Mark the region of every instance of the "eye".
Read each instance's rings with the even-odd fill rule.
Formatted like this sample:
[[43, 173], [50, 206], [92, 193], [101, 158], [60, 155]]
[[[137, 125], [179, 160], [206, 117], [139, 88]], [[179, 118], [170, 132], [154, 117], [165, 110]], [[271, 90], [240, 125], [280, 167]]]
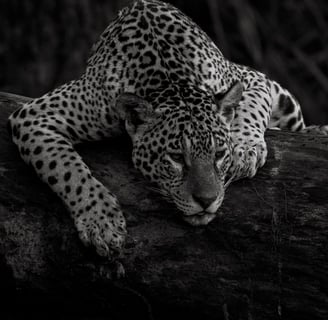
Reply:
[[185, 161], [184, 156], [182, 153], [169, 153], [168, 156], [175, 162], [180, 164], [184, 164]]
[[223, 158], [226, 152], [224, 151], [226, 150], [217, 150], [215, 153], [215, 159], [218, 160]]

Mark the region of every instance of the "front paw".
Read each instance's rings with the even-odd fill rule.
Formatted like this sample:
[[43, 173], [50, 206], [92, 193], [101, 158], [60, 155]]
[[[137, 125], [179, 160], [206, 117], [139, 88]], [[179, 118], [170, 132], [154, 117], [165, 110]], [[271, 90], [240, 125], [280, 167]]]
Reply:
[[119, 255], [123, 247], [127, 233], [123, 213], [117, 205], [107, 206], [100, 210], [99, 205], [94, 208], [87, 211], [75, 217], [75, 224], [79, 233], [80, 238], [86, 246], [94, 246], [98, 254], [104, 257], [113, 258]]
[[249, 178], [254, 177], [258, 169], [264, 165], [267, 157], [267, 149], [265, 141], [262, 141], [254, 145], [240, 145], [236, 146], [234, 150], [232, 164], [229, 170], [229, 175], [233, 181], [248, 177]]

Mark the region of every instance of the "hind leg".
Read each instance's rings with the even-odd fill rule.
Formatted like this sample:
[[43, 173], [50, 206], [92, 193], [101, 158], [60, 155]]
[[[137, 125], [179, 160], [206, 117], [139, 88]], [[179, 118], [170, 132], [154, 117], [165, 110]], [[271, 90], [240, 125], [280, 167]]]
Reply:
[[328, 135], [328, 125], [311, 125], [306, 127], [299, 132], [304, 133], [315, 134], [322, 135]]
[[278, 128], [303, 133], [322, 135], [328, 135], [328, 125], [315, 125], [307, 126], [305, 125], [300, 105], [296, 98], [287, 90], [283, 88], [277, 83], [274, 81], [268, 81], [270, 86], [272, 97], [272, 115], [270, 119], [269, 128]]

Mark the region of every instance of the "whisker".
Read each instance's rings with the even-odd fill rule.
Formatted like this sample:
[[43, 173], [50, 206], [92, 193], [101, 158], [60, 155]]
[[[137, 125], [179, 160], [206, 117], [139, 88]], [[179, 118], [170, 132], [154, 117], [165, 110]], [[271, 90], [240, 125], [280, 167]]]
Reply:
[[174, 201], [168, 192], [157, 187], [151, 186], [147, 186], [147, 190], [148, 189], [157, 193], [161, 196], [161, 198], [165, 200], [165, 201], [170, 203], [174, 203]]
[[233, 176], [232, 176], [227, 180], [225, 181], [224, 186], [225, 189], [231, 184], [233, 180]]
[[144, 184], [145, 182], [145, 180], [140, 180], [142, 181], [133, 182], [129, 182], [121, 184], [120, 187], [123, 187], [132, 185], [135, 186], [133, 185]]
[[168, 196], [168, 193], [165, 191], [157, 187], [149, 186], [147, 186], [147, 190], [148, 189], [155, 192], [159, 193], [164, 196]]

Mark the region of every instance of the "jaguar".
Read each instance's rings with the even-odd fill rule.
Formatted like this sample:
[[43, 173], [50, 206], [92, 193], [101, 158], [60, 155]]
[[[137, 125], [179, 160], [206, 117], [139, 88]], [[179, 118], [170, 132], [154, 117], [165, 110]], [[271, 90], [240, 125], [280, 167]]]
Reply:
[[135, 167], [147, 178], [158, 185], [159, 192], [172, 201], [185, 221], [193, 226], [206, 225], [217, 216], [227, 187], [232, 182], [242, 178], [251, 178], [266, 161], [267, 149], [264, 134], [268, 128], [288, 129], [292, 131], [328, 133], [328, 126], [305, 126], [299, 102], [290, 92], [264, 74], [249, 67], [234, 63], [226, 59], [211, 39], [188, 17], [171, 5], [157, 0], [137, 0], [119, 12], [92, 48], [85, 71], [81, 77], [24, 104], [9, 117], [9, 127], [22, 159], [34, 168], [37, 174], [64, 202], [71, 214], [83, 244], [94, 246], [99, 255], [110, 257], [121, 251], [127, 234], [125, 219], [116, 196], [95, 178], [74, 148], [77, 144], [87, 141], [94, 141], [127, 133], [132, 139], [132, 160]]

